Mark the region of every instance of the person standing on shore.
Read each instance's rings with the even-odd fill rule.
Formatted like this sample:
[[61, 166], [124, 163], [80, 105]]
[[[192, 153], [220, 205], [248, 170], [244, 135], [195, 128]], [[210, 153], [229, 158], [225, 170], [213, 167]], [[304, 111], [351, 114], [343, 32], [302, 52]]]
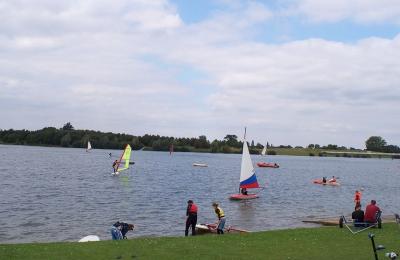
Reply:
[[216, 214], [218, 218], [217, 227], [217, 234], [224, 234], [223, 230], [225, 225], [226, 220], [225, 217], [224, 211], [220, 208], [218, 203], [214, 202], [212, 205], [214, 208]]
[[188, 200], [187, 203], [188, 204], [186, 214], [187, 217], [186, 221], [185, 236], [188, 236], [189, 229], [191, 226], [192, 232], [192, 236], [195, 236], [196, 234], [197, 215], [198, 209], [197, 205], [191, 200]]

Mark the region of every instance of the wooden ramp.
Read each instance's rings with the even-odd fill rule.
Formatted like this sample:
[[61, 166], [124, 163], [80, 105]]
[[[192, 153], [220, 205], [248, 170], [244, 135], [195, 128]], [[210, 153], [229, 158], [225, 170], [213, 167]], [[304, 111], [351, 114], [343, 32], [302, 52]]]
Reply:
[[[339, 225], [339, 222], [340, 216], [335, 217], [317, 218], [308, 218], [301, 221], [304, 223], [308, 223], [319, 224], [325, 226], [334, 226]], [[381, 217], [383, 225], [385, 223], [396, 223], [396, 220], [394, 216], [392, 215], [384, 215]], [[351, 219], [351, 216], [345, 216], [346, 218]]]

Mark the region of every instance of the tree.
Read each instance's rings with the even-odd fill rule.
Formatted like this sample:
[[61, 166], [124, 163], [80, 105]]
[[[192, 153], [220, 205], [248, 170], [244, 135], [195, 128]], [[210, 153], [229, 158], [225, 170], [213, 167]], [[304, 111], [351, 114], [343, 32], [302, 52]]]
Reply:
[[383, 150], [386, 144], [386, 142], [382, 137], [378, 136], [372, 136], [368, 138], [365, 143], [366, 145], [366, 149], [371, 151], [375, 151], [378, 152]]
[[69, 133], [65, 135], [61, 138], [61, 146], [65, 147], [69, 147], [69, 146], [71, 142], [71, 137]]
[[225, 140], [227, 145], [232, 147], [236, 147], [240, 146], [237, 140], [238, 137], [235, 135], [226, 135], [224, 139]]
[[73, 130], [74, 128], [70, 122], [67, 122], [62, 128], [62, 130]]

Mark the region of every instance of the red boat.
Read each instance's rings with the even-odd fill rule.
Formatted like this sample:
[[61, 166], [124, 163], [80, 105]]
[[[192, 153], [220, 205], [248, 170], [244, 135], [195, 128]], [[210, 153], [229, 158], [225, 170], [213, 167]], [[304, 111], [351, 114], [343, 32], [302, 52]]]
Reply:
[[316, 179], [312, 181], [314, 182], [312, 183], [317, 184], [325, 185], [334, 186], [340, 186], [340, 183], [336, 181], [329, 181], [323, 182], [323, 180], [321, 179]]
[[258, 195], [256, 194], [250, 194], [246, 195], [242, 194], [234, 194], [230, 196], [230, 199], [233, 200], [245, 200], [254, 199], [258, 198]]
[[258, 162], [257, 165], [259, 167], [266, 167], [275, 168], [279, 168], [279, 165], [276, 163], [270, 163], [262, 162]]

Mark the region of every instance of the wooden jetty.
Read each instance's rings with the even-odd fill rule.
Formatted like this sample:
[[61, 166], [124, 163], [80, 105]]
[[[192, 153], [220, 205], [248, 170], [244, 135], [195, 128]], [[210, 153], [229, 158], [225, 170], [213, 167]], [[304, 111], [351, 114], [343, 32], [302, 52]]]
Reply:
[[[303, 223], [308, 223], [319, 224], [325, 226], [335, 226], [339, 225], [339, 222], [340, 216], [336, 216], [338, 217], [333, 217], [319, 218], [313, 217], [302, 220]], [[395, 219], [394, 215], [384, 215], [381, 217], [383, 225], [384, 224], [387, 223], [396, 223], [396, 219]], [[347, 219], [351, 219], [351, 216], [345, 216]]]

